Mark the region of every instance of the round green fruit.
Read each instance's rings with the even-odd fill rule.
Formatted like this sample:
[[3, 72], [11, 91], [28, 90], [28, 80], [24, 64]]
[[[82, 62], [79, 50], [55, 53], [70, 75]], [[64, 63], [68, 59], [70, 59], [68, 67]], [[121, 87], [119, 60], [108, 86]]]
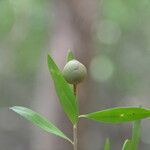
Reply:
[[87, 74], [87, 70], [85, 66], [83, 64], [76, 60], [72, 60], [68, 62], [65, 66], [63, 70], [63, 75], [66, 81], [71, 84], [77, 84], [83, 81]]

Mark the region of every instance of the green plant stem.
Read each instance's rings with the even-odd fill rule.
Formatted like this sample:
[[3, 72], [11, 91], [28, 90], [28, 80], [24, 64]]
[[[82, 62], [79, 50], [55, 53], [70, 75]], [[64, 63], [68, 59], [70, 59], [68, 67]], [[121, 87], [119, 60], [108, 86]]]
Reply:
[[133, 125], [132, 134], [132, 150], [137, 150], [140, 139], [140, 130], [141, 126], [140, 128], [141, 120], [136, 120], [138, 121], [134, 121]]
[[74, 95], [77, 96], [77, 85], [75, 83], [73, 86]]
[[77, 136], [77, 125], [76, 123], [73, 127], [73, 142], [74, 140], [73, 145], [74, 150], [77, 150], [77, 141], [78, 143]]
[[[73, 125], [73, 149], [76, 150], [77, 150], [77, 145], [78, 141], [77, 136], [77, 123]], [[73, 87], [75, 97], [76, 95], [77, 97], [77, 85], [74, 84]]]

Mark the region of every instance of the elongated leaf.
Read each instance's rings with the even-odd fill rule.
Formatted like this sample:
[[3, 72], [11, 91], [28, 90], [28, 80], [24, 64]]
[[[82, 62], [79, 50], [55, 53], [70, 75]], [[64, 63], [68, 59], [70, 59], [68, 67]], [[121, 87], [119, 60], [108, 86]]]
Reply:
[[15, 107], [11, 107], [10, 109], [22, 116], [28, 120], [42, 129], [46, 131], [56, 135], [69, 141], [70, 142], [72, 141], [61, 131], [57, 128], [51, 123], [43, 117], [37, 113], [27, 108], [19, 106], [13, 106]]
[[122, 108], [118, 108], [120, 107], [116, 108], [108, 109], [92, 113], [84, 115], [79, 116], [80, 118], [82, 117], [95, 120], [96, 121], [110, 123], [119, 123], [133, 121], [146, 118], [149, 117], [150, 117], [150, 110], [148, 109], [134, 107]]
[[126, 140], [123, 146], [122, 150], [132, 150], [132, 146], [131, 148], [132, 145], [131, 140]]
[[110, 142], [108, 138], [107, 138], [105, 143], [104, 150], [110, 150]]
[[133, 123], [132, 136], [132, 141], [131, 139], [132, 143], [132, 150], [137, 150], [140, 139], [140, 131], [141, 127], [140, 126], [141, 122], [142, 121], [138, 120]]
[[75, 59], [73, 52], [70, 50], [69, 49], [67, 56], [67, 62], [71, 61], [71, 60]]
[[61, 72], [58, 68], [54, 61], [53, 60], [50, 56], [49, 54], [48, 57], [48, 64], [49, 70], [51, 74], [52, 78], [54, 82], [55, 88], [60, 101], [62, 108], [63, 106], [64, 111], [73, 124], [75, 124], [78, 120], [78, 107], [76, 97], [75, 97], [73, 92], [71, 88], [67, 82], [65, 80]]

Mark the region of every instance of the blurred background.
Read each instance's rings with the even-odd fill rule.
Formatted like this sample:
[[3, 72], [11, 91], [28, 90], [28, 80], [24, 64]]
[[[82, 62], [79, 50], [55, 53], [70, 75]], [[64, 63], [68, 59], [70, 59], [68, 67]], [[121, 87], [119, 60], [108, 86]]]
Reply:
[[[71, 49], [79, 60], [87, 66], [88, 70], [88, 76], [83, 84], [79, 86], [78, 92], [81, 114], [107, 108], [121, 106], [137, 106], [141, 105], [150, 109], [150, 27], [150, 0], [86, 0], [22, 0], [0, 0], [0, 150], [72, 150], [70, 144], [59, 138], [43, 131], [9, 110], [8, 107], [18, 105], [28, 107], [40, 113], [45, 116], [70, 137], [72, 136], [72, 128], [61, 108], [52, 83], [47, 66], [47, 54], [50, 53], [61, 69], [65, 66], [67, 49]], [[103, 150], [104, 140], [110, 136], [112, 150], [120, 150], [125, 139], [130, 138], [131, 134], [131, 123], [119, 124], [115, 125], [93, 122], [83, 119], [79, 124], [79, 150]], [[150, 150], [150, 119], [142, 121], [141, 138], [139, 150]]]

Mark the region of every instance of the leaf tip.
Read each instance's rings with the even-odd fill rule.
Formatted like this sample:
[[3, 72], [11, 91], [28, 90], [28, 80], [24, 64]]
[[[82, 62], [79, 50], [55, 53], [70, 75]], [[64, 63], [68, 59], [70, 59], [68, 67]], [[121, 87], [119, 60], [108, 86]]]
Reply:
[[106, 138], [105, 145], [104, 146], [104, 150], [110, 150], [110, 142], [109, 138]]
[[17, 106], [11, 106], [13, 107], [9, 107], [9, 109], [17, 113], [22, 110], [27, 109], [25, 107]]
[[13, 107], [9, 107], [9, 109], [14, 111], [14, 110], [16, 106], [11, 106]]
[[67, 58], [67, 62], [71, 61], [71, 60], [75, 59], [75, 57], [72, 51], [70, 50], [72, 49], [68, 49]]
[[47, 60], [49, 60], [51, 58], [49, 53], [48, 55], [47, 53]]
[[68, 49], [68, 53], [72, 52], [70, 48]]
[[17, 111], [19, 108], [19, 106], [13, 106], [8, 108], [10, 109], [10, 110], [17, 113]]

